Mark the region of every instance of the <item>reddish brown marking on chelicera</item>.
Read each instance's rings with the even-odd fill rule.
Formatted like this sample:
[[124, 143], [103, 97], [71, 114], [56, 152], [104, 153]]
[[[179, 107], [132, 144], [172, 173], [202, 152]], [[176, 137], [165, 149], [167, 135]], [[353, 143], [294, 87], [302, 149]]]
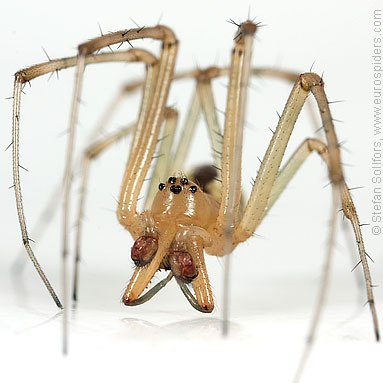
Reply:
[[175, 250], [170, 250], [169, 255], [169, 260], [171, 267], [171, 269], [176, 278], [181, 280], [186, 283], [191, 282], [197, 275], [197, 270], [196, 265], [192, 257], [188, 252]]
[[158, 247], [158, 239], [154, 237], [146, 236], [140, 236], [134, 243], [131, 249], [131, 257], [134, 262], [136, 266], [143, 266], [151, 261], [153, 257], [157, 251]]

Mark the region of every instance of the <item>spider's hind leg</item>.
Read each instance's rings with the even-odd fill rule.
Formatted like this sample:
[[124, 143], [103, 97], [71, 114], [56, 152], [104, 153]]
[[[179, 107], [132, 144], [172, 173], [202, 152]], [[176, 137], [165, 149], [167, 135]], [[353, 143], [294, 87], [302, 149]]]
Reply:
[[[299, 375], [307, 358], [315, 333], [327, 290], [327, 282], [334, 248], [336, 225], [336, 215], [340, 199], [346, 211], [345, 213], [352, 222], [357, 240], [361, 259], [364, 267], [369, 300], [374, 323], [376, 338], [379, 338], [375, 308], [372, 296], [372, 289], [369, 274], [365, 271], [368, 269], [367, 260], [360, 232], [357, 216], [351, 198], [345, 185], [340, 159], [339, 146], [335, 132], [333, 122], [324, 88], [323, 79], [314, 73], [305, 73], [299, 77], [291, 93], [277, 127], [264, 157], [243, 216], [239, 224], [235, 229], [234, 236], [236, 243], [243, 242], [253, 234], [266, 213], [269, 203], [273, 203], [272, 192], [278, 193], [277, 189], [281, 187], [283, 178], [289, 178], [289, 173], [285, 171], [277, 178], [279, 168], [287, 145], [294, 126], [309, 93], [313, 94], [318, 105], [324, 130], [328, 144], [326, 148], [319, 149], [306, 147], [305, 150], [318, 150], [322, 154], [326, 153], [326, 162], [329, 170], [328, 174], [332, 187], [333, 195], [331, 213], [331, 221], [324, 274], [321, 292], [310, 332], [310, 341], [304, 354], [299, 371]], [[290, 164], [298, 168], [302, 158], [298, 158]], [[279, 177], [281, 182], [278, 187]]]
[[[329, 152], [328, 148], [324, 143], [317, 139], [306, 139], [298, 148], [282, 169], [275, 180], [267, 206], [262, 219], [264, 219], [267, 214], [300, 167], [311, 153], [316, 151], [329, 168]], [[353, 228], [363, 270], [367, 293], [367, 297], [371, 312], [376, 340], [380, 338], [378, 321], [373, 292], [373, 287], [368, 262], [368, 256], [366, 252], [357, 213], [348, 187], [346, 183], [342, 182], [340, 186], [342, 207], [344, 214], [351, 223]], [[323, 271], [319, 296], [310, 327], [306, 346], [296, 374], [296, 380], [301, 375], [306, 361], [310, 352], [320, 317], [321, 311], [324, 303], [325, 295], [328, 283], [330, 267], [328, 258]]]

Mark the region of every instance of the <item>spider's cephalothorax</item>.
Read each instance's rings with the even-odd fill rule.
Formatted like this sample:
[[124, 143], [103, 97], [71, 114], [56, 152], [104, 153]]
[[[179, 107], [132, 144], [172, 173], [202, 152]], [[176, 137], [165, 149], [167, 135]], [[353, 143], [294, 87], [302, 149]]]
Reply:
[[218, 212], [219, 204], [208, 194], [203, 192], [196, 184], [184, 177], [169, 177], [166, 183], [159, 185], [159, 190], [154, 198], [151, 210], [153, 218], [157, 225], [165, 224], [166, 226], [173, 225], [181, 226], [190, 225], [194, 225], [199, 226], [207, 230], [211, 226], [215, 223]]
[[[182, 290], [194, 306], [202, 311], [212, 312], [214, 306], [203, 256], [203, 247], [211, 245], [210, 233], [217, 219], [219, 204], [210, 194], [203, 192], [201, 187], [185, 177], [169, 177], [166, 183], [160, 183], [150, 211], [146, 211], [140, 215], [143, 222], [144, 232], [135, 241], [131, 251], [131, 256], [136, 266], [136, 270], [124, 294], [123, 301], [126, 305], [136, 305], [139, 297], [152, 278], [154, 273], [159, 269], [171, 270]], [[188, 282], [192, 284], [196, 297], [195, 299], [186, 286]]]

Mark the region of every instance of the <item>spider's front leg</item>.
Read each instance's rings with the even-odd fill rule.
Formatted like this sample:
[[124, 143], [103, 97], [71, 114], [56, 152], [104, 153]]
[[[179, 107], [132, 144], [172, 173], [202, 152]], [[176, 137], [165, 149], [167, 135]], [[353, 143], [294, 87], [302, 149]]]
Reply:
[[117, 215], [120, 223], [127, 229], [136, 240], [149, 237], [153, 238], [142, 246], [152, 246], [155, 254], [148, 264], [143, 267], [137, 267], [126, 290], [123, 301], [128, 303], [137, 299], [148, 284], [159, 267], [171, 243], [176, 231], [174, 227], [164, 228], [159, 238], [159, 232], [153, 223], [152, 217], [145, 213], [142, 217], [137, 211], [137, 202], [141, 188], [154, 156], [162, 122], [164, 118], [165, 109], [171, 81], [173, 76], [178, 43], [173, 33], [163, 45], [160, 59], [156, 67], [155, 73], [145, 86], [145, 90], [132, 147], [127, 164], [122, 184]]
[[[225, 120], [225, 126], [222, 150], [222, 192], [219, 211], [215, 227], [214, 226], [212, 246], [206, 249], [209, 254], [220, 256], [230, 253], [236, 245], [233, 241], [233, 229], [238, 219], [241, 194], [241, 169], [243, 128], [247, 95], [247, 89], [251, 71], [251, 62], [253, 41], [257, 26], [248, 20], [239, 26], [239, 31], [235, 39], [236, 41], [232, 54], [232, 58], [229, 76], [229, 86], [227, 100]], [[229, 285], [225, 282], [225, 286]]]
[[[25, 84], [42, 75], [57, 72], [77, 65], [79, 60], [78, 57], [67, 57], [61, 59], [53, 60], [32, 66], [19, 71], [15, 74], [14, 91], [12, 134], [13, 136], [12, 144], [13, 150], [13, 174], [16, 203], [20, 227], [21, 229], [23, 243], [28, 255], [59, 309], [63, 307], [61, 303], [39, 264], [30, 245], [30, 241], [25, 220], [24, 209], [22, 201], [22, 196], [19, 169], [19, 144], [20, 118], [22, 89]], [[106, 62], [123, 61], [121, 62], [142, 61], [151, 62], [156, 59], [147, 52], [139, 49], [134, 49], [127, 51], [104, 53], [87, 56], [85, 59], [85, 64], [94, 64]]]

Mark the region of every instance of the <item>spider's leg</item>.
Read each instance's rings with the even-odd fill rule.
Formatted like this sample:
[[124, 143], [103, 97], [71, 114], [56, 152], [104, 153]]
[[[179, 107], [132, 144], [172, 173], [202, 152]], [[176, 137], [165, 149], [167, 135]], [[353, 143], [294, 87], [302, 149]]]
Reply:
[[[125, 97], [129, 96], [133, 92], [142, 87], [143, 82], [132, 82], [123, 86], [113, 98], [101, 116], [96, 125], [86, 137], [85, 142], [94, 142], [106, 128], [115, 112]], [[46, 229], [58, 211], [55, 207], [57, 206], [62, 196], [62, 182], [59, 182], [54, 189], [49, 198], [44, 208], [41, 212], [34, 227], [32, 229], [34, 239], [37, 245], [40, 239], [44, 236]], [[17, 290], [20, 285], [21, 274], [27, 261], [24, 254], [25, 250], [22, 248], [12, 265], [11, 270], [14, 276], [15, 287]], [[84, 160], [82, 153], [78, 153], [74, 161], [74, 169], [86, 167], [80, 163]], [[141, 57], [148, 66], [157, 59], [148, 52]], [[115, 52], [113, 54], [117, 53], [122, 58], [127, 56], [125, 52]], [[76, 272], [73, 278], [77, 279]], [[72, 296], [74, 300], [75, 295], [74, 291]], [[78, 175], [73, 174], [73, 179]], [[76, 244], [76, 253], [78, 248]], [[76, 254], [76, 263], [77, 261], [77, 252]], [[84, 177], [81, 173], [80, 177]], [[75, 307], [75, 302], [72, 303]], [[134, 50], [137, 52], [140, 50]]]
[[200, 76], [198, 83], [198, 89], [201, 101], [202, 109], [205, 119], [207, 125], [211, 148], [213, 153], [214, 159], [214, 164], [218, 171], [220, 170], [222, 165], [222, 159], [221, 157], [222, 153], [223, 137], [222, 130], [219, 123], [213, 90], [212, 91], [211, 77], [205, 77]]
[[[161, 126], [165, 112], [165, 107], [174, 70], [177, 48], [177, 41], [173, 33], [170, 37], [170, 30], [167, 29], [167, 34], [162, 47], [161, 55], [158, 65], [158, 73], [153, 80], [153, 84], [147, 117], [143, 119], [142, 129], [137, 129], [133, 141], [133, 147], [128, 160], [122, 183], [117, 214], [120, 223], [132, 234], [133, 238], [137, 238], [143, 234], [145, 229], [143, 221], [137, 211], [137, 204], [142, 185], [150, 167], [156, 148]], [[127, 303], [138, 298], [160, 266], [162, 260], [165, 255], [175, 233], [170, 230], [162, 233], [158, 243], [158, 250], [149, 264], [144, 267], [137, 267], [130, 281], [123, 299]]]
[[[213, 187], [211, 187], [209, 191], [213, 196], [219, 200], [221, 195], [222, 173], [222, 148], [224, 135], [223, 134], [219, 123], [215, 101], [211, 81], [211, 79], [215, 78], [222, 74], [226, 70], [213, 67], [203, 72], [203, 76], [199, 76], [198, 88], [200, 95], [202, 105], [202, 109], [205, 119], [207, 125], [211, 148], [214, 159], [214, 164], [213, 166], [216, 170], [217, 176], [213, 182]], [[246, 202], [243, 193], [240, 194], [239, 217], [242, 216]]]
[[[78, 212], [76, 230], [76, 242], [75, 246], [76, 252], [74, 263], [73, 284], [73, 291], [72, 295], [73, 303], [73, 307], [76, 307], [78, 299], [79, 264], [81, 259], [82, 228], [86, 196], [90, 167], [91, 162], [101, 154], [123, 138], [131, 134], [136, 131], [136, 124], [120, 129], [120, 130], [97, 142], [92, 145], [84, 152], [83, 157], [81, 177], [81, 184], [79, 196]], [[170, 125], [174, 124], [175, 111], [170, 108], [166, 108], [165, 118], [166, 122], [166, 125]]]
[[[282, 169], [278, 175], [273, 186], [270, 198], [262, 219], [264, 219], [266, 215], [280, 195], [294, 176], [302, 164], [313, 151], [317, 153], [329, 167], [328, 147], [318, 139], [306, 139], [298, 148]], [[345, 215], [350, 221], [353, 227], [354, 232], [364, 273], [364, 277], [366, 285], [368, 302], [371, 310], [376, 339], [379, 340], [379, 328], [374, 298], [373, 293], [371, 276], [368, 264], [367, 255], [362, 236], [359, 219], [349, 190], [346, 183], [344, 181], [341, 187], [342, 208]], [[310, 352], [312, 346], [322, 309], [329, 277], [329, 266], [327, 259], [322, 278], [321, 289], [307, 339], [307, 343], [296, 374], [296, 381], [298, 381]]]
[[120, 223], [130, 231], [133, 237], [137, 237], [142, 232], [142, 225], [138, 214], [136, 210], [138, 197], [143, 183], [151, 163], [156, 147], [159, 134], [165, 111], [165, 106], [174, 69], [177, 49], [177, 42], [173, 34], [173, 40], [163, 45], [160, 61], [157, 65], [157, 73], [148, 86], [150, 96], [147, 100], [147, 112], [143, 113], [141, 109], [133, 142], [122, 184], [119, 202], [119, 207], [117, 213]]
[[[295, 83], [300, 74], [295, 72], [280, 69], [265, 67], [261, 68], [252, 68], [252, 75], [258, 77], [265, 77], [288, 81], [288, 82]], [[315, 108], [311, 99], [308, 99], [307, 102], [309, 116], [312, 123], [312, 127], [314, 132], [321, 130], [318, 121], [317, 115], [315, 112]]]
[[[241, 169], [242, 145], [244, 118], [247, 94], [247, 88], [250, 75], [250, 65], [252, 53], [252, 46], [256, 25], [246, 22], [241, 25], [240, 34], [233, 49], [231, 67], [229, 77], [229, 86], [225, 118], [225, 125], [224, 138], [222, 148], [222, 194], [219, 212], [216, 225], [217, 237], [224, 237], [231, 236], [232, 229], [238, 215], [241, 185]], [[216, 251], [217, 255], [222, 255], [222, 253], [230, 253], [231, 249], [231, 243], [221, 244], [217, 245], [221, 247], [221, 251]], [[227, 241], [223, 242], [231, 242], [231, 238]]]
[[296, 121], [304, 103], [310, 91], [314, 94], [318, 104], [329, 147], [329, 173], [330, 181], [339, 192], [339, 186], [343, 181], [343, 175], [340, 160], [340, 153], [330, 111], [328, 105], [327, 99], [323, 90], [324, 83], [320, 77], [313, 73], [307, 73], [301, 75], [294, 86], [278, 124], [277, 128], [272, 138], [261, 165], [242, 219], [235, 231], [234, 236], [236, 242], [242, 242], [251, 236], [255, 231], [263, 215], [270, 197], [272, 187], [277, 176], [280, 165], [288, 142]]
[[[115, 112], [125, 97], [131, 94], [138, 89], [142, 87], [143, 82], [135, 82], [124, 85], [113, 98], [101, 116], [98, 120], [97, 124], [87, 136], [84, 142], [94, 142], [106, 128]], [[37, 222], [30, 232], [33, 232], [33, 237], [37, 245], [40, 239], [44, 236], [46, 228], [48, 227], [58, 210], [55, 209], [62, 195], [62, 184], [60, 181], [56, 186], [48, 199], [48, 201], [37, 219]], [[12, 265], [11, 270], [15, 278], [20, 278], [20, 275], [23, 270], [27, 260], [24, 253], [25, 252], [22, 248]], [[74, 169], [81, 168], [82, 154], [78, 153], [74, 161]], [[146, 55], [142, 56], [142, 60], [146, 60], [147, 65], [156, 60], [148, 51]], [[114, 52], [121, 56], [122, 55], [126, 56], [126, 52]], [[72, 176], [75, 178], [76, 174]]]
[[[67, 261], [69, 221], [70, 193], [72, 172], [72, 155], [74, 148], [75, 127], [77, 118], [77, 112], [81, 93], [83, 72], [85, 68], [86, 57], [101, 49], [114, 44], [119, 44], [137, 39], [149, 38], [159, 40], [163, 42], [162, 54], [159, 65], [153, 64], [152, 67], [158, 67], [160, 72], [153, 77], [163, 80], [167, 76], [169, 72], [173, 73], [174, 68], [176, 47], [177, 46], [175, 36], [171, 30], [162, 26], [131, 29], [108, 34], [91, 40], [78, 46], [79, 55], [76, 70], [76, 80], [69, 127], [69, 132], [66, 164], [64, 174], [63, 226], [62, 263], [62, 277], [65, 303], [68, 299], [67, 270]], [[68, 315], [66, 310], [64, 310], [63, 323], [63, 349], [64, 355], [67, 351]], [[159, 113], [152, 115], [152, 119], [148, 119], [150, 125], [159, 126], [164, 112], [164, 107], [153, 109]], [[138, 218], [135, 211], [135, 206], [133, 206], [133, 214], [129, 217], [133, 227], [137, 228], [139, 225]], [[160, 91], [157, 95], [154, 90], [153, 96], [165, 97], [166, 100], [168, 89], [168, 81], [164, 80], [166, 93]], [[146, 121], [146, 117], [140, 114], [136, 130], [140, 130], [141, 116]], [[136, 140], [136, 134], [133, 140], [133, 149], [135, 149], [135, 144], [139, 148], [140, 142]], [[126, 207], [124, 199], [122, 206], [121, 212]], [[172, 63], [167, 66], [161, 65], [168, 62]], [[164, 73], [161, 73], [161, 69], [164, 69]], [[132, 201], [137, 200], [134, 196]], [[130, 152], [132, 156], [135, 151]], [[142, 105], [144, 109], [147, 107]], [[130, 163], [135, 161], [128, 161]], [[142, 184], [138, 187], [141, 188]]]
[[[40, 64], [18, 71], [15, 75], [13, 114], [13, 139], [12, 143], [13, 149], [13, 174], [16, 202], [18, 215], [22, 236], [23, 243], [32, 262], [55, 302], [58, 307], [62, 309], [62, 305], [39, 264], [30, 245], [30, 241], [27, 230], [22, 199], [19, 169], [19, 142], [20, 120], [21, 98], [22, 88], [24, 84], [39, 76], [75, 66], [78, 59], [77, 57], [69, 57], [61, 59], [53, 60]], [[89, 64], [116, 61], [129, 61], [136, 60], [141, 56], [145, 56], [144, 51], [138, 50], [131, 50], [112, 53], [102, 54], [87, 57], [85, 62]], [[57, 198], [55, 198], [55, 204], [57, 204]]]
[[[169, 168], [169, 174], [172, 174], [180, 170], [183, 170], [184, 164], [190, 149], [190, 143], [194, 135], [197, 122], [202, 110], [207, 124], [208, 132], [216, 166], [221, 166], [221, 158], [219, 154], [221, 152], [222, 144], [219, 140], [222, 139], [221, 130], [219, 125], [215, 107], [214, 98], [211, 87], [210, 78], [207, 70], [193, 73], [197, 79], [197, 85], [192, 97], [189, 107], [187, 117], [180, 135], [180, 139], [173, 154]], [[203, 79], [200, 78], [203, 73]]]
[[[79, 267], [83, 212], [85, 201], [85, 194], [87, 186], [89, 168], [91, 160], [97, 156], [107, 148], [134, 130], [134, 138], [131, 147], [130, 155], [136, 150], [144, 121], [147, 117], [155, 82], [158, 74], [158, 60], [151, 56], [152, 60], [146, 60], [146, 77], [145, 82], [143, 85], [143, 93], [139, 113], [138, 122], [131, 128], [125, 128], [100, 141], [91, 146], [84, 154], [82, 166], [82, 177], [80, 197], [77, 225], [76, 242], [76, 251], [74, 271], [73, 290], [73, 294], [74, 306], [77, 302], [77, 291]], [[135, 84], [124, 86], [118, 97], [119, 100], [125, 93], [128, 93], [135, 89]]]
[[[196, 77], [197, 81], [196, 88], [191, 99], [186, 119], [182, 130], [180, 134], [180, 138], [177, 144], [169, 166], [169, 174], [175, 174], [178, 170], [183, 170], [184, 165], [190, 149], [190, 143], [194, 137], [197, 122], [202, 110], [205, 117], [208, 129], [208, 133], [215, 157], [217, 166], [220, 166], [221, 159], [219, 154], [222, 145], [219, 142], [215, 136], [218, 132], [221, 140], [221, 135], [215, 108], [214, 98], [212, 93], [209, 75], [207, 70], [205, 71], [199, 71], [189, 74]], [[200, 78], [203, 73], [203, 79]]]
[[195, 89], [188, 108], [187, 116], [180, 134], [180, 139], [175, 148], [175, 152], [173, 153], [171, 162], [169, 165], [169, 174], [175, 174], [177, 171], [182, 170], [189, 151], [191, 141], [194, 134], [197, 122], [200, 114], [201, 106], [200, 98], [197, 89]]
[[[209, 137], [215, 161], [215, 166], [220, 168], [222, 151], [223, 135], [220, 128], [211, 84], [211, 80], [223, 76], [227, 76], [229, 72], [228, 68], [210, 67], [205, 70], [197, 70], [178, 73], [173, 76], [173, 81], [182, 79], [197, 78], [197, 88], [194, 93], [190, 103], [186, 120], [181, 133], [181, 138], [176, 147], [173, 157], [169, 163], [168, 174], [174, 173], [182, 169], [189, 151], [190, 142], [194, 134], [196, 125], [201, 109], [204, 114], [208, 129]], [[300, 75], [294, 72], [280, 70], [266, 67], [267, 68], [255, 68], [251, 69], [251, 75], [258, 77], [263, 76], [295, 82]], [[127, 88], [132, 89], [142, 86], [145, 82], [139, 81], [136, 83], [127, 85]], [[149, 190], [156, 190], [156, 183], [150, 185]], [[151, 199], [148, 198], [145, 206], [148, 207]]]
[[79, 196], [78, 211], [76, 229], [75, 254], [74, 264], [72, 302], [74, 308], [76, 307], [78, 298], [78, 286], [80, 255], [84, 212], [87, 188], [88, 184], [90, 167], [91, 162], [99, 156], [103, 152], [121, 139], [131, 134], [135, 129], [135, 125], [131, 125], [116, 132], [90, 146], [84, 153], [83, 156], [81, 170], [81, 183]]
[[[47, 63], [31, 67], [15, 73], [14, 102], [13, 139], [14, 178], [16, 199], [20, 225], [22, 230], [23, 242], [31, 259], [51, 294], [59, 307], [62, 306], [55, 295], [54, 292], [38, 264], [29, 245], [29, 240], [27, 234], [21, 200], [21, 194], [18, 170], [18, 144], [21, 88], [22, 84], [30, 80], [43, 74], [62, 69], [76, 65], [76, 78], [70, 123], [65, 171], [64, 170], [64, 177], [63, 228], [62, 275], [64, 295], [64, 304], [67, 300], [67, 269], [68, 229], [69, 200], [71, 183], [72, 167], [72, 159], [74, 147], [75, 124], [77, 117], [77, 112], [82, 83], [82, 75], [86, 64], [106, 61], [126, 61], [126, 52], [116, 52], [108, 54], [94, 55], [90, 55], [95, 51], [103, 48], [103, 44], [111, 44], [139, 38], [150, 37], [163, 40], [171, 39], [173, 35], [171, 31], [164, 27], [159, 26], [152, 28], [147, 28], [144, 33], [142, 29], [121, 31], [113, 34], [106, 35], [88, 42], [79, 46], [79, 56], [66, 59], [56, 60], [52, 60]], [[64, 315], [64, 335], [63, 350], [66, 354], [66, 333], [67, 313], [65, 310]], [[138, 60], [141, 53], [133, 52], [134, 60]]]
[[13, 146], [13, 174], [14, 186], [18, 216], [20, 226], [22, 235], [22, 241], [30, 259], [57, 306], [61, 309], [63, 308], [62, 304], [37, 260], [30, 245], [30, 241], [27, 230], [22, 199], [19, 169], [19, 134], [20, 114], [21, 94], [23, 81], [21, 77], [16, 74], [15, 79], [13, 99]]
[[300, 73], [278, 69], [270, 67], [264, 67], [260, 68], [252, 68], [251, 71], [251, 75], [253, 76], [260, 77], [264, 76], [288, 81], [294, 83], [295, 83], [300, 74]]
[[[323, 88], [324, 84], [321, 78], [312, 72], [301, 75], [294, 86], [262, 162], [247, 205], [243, 216], [239, 225], [235, 228], [234, 237], [235, 244], [244, 241], [253, 234], [263, 217], [271, 194], [286, 147], [298, 116], [309, 93], [313, 93], [318, 105], [328, 144], [328, 161], [329, 177], [333, 187], [333, 201], [331, 211], [330, 228], [326, 262], [326, 268], [329, 270], [332, 257], [335, 238], [337, 205], [342, 196], [344, 181], [340, 158], [340, 152], [327, 99]], [[324, 286], [322, 290], [323, 294], [322, 301], [326, 290]]]
[[214, 103], [214, 98], [208, 98], [212, 95], [210, 80], [205, 86], [199, 78], [201, 71], [191, 72], [190, 75], [196, 76], [198, 80], [196, 88], [191, 99], [186, 119], [181, 132], [179, 140], [175, 146], [173, 155], [171, 155], [171, 147], [173, 146], [174, 134], [176, 132], [169, 133], [165, 130], [159, 152], [161, 156], [156, 163], [156, 167], [160, 166], [161, 172], [154, 171], [149, 189], [149, 193], [152, 198], [147, 197], [145, 208], [149, 208], [155, 192], [156, 192], [158, 179], [164, 179], [168, 176], [184, 170], [184, 164], [190, 149], [190, 143], [195, 133], [196, 126], [202, 107], [207, 123], [210, 140], [213, 146], [213, 151], [216, 157], [216, 166], [220, 166], [220, 157], [217, 153], [221, 151], [221, 145], [216, 137], [217, 133], [220, 135], [220, 131]]
[[[219, 124], [217, 114], [212, 87], [211, 80], [223, 75], [227, 75], [228, 70], [225, 68], [211, 67], [204, 71], [201, 71], [198, 77], [198, 89], [201, 101], [202, 110], [204, 114], [208, 129], [211, 146], [215, 160], [215, 167], [220, 173], [221, 169], [221, 161], [223, 138]], [[251, 68], [251, 75], [257, 77], [262, 76], [284, 80], [295, 83], [300, 74], [294, 72], [265, 67], [266, 68]], [[310, 103], [309, 107], [310, 116], [313, 121], [313, 126], [317, 126], [316, 120], [311, 103]], [[243, 213], [245, 202], [243, 196], [241, 194], [240, 209], [240, 217]]]
[[[256, 25], [248, 21], [241, 24], [239, 28], [239, 32], [235, 38], [236, 42], [232, 52], [232, 58], [229, 77], [229, 84], [225, 120], [225, 127], [224, 138], [222, 148], [222, 191], [219, 211], [214, 230], [213, 243], [208, 253], [218, 255], [230, 254], [232, 249], [233, 229], [237, 219], [239, 211], [241, 192], [241, 167], [242, 149], [243, 129], [248, 85], [251, 69], [251, 61], [253, 40], [256, 29]], [[230, 264], [230, 255], [225, 257], [224, 282], [223, 325], [222, 329], [224, 336], [228, 331], [228, 300]]]

